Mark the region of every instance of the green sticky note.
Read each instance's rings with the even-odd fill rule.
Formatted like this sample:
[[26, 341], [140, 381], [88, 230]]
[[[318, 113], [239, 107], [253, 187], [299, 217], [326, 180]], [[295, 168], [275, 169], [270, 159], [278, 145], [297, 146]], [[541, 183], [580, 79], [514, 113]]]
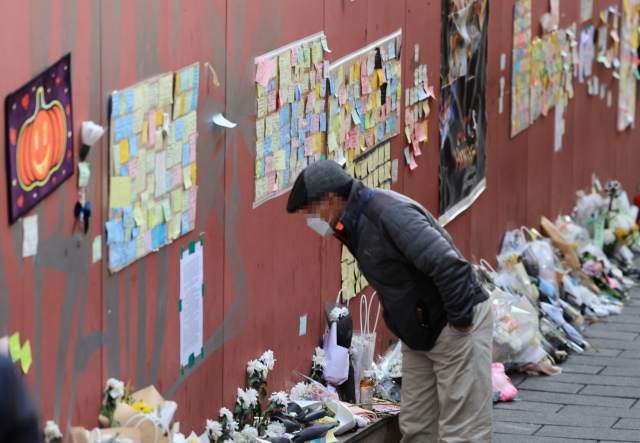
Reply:
[[155, 227], [157, 223], [157, 219], [154, 211], [153, 210], [149, 210], [148, 221], [148, 227], [149, 229], [153, 229]]
[[24, 373], [27, 374], [32, 363], [32, 356], [30, 342], [31, 341], [27, 340], [22, 348], [21, 353], [21, 366]]
[[131, 240], [132, 231], [133, 223], [133, 218], [128, 218], [125, 224], [125, 242], [127, 242]]
[[79, 162], [78, 165], [79, 172], [78, 183], [78, 187], [82, 188], [88, 186], [90, 175], [90, 164], [87, 162]]
[[181, 212], [182, 204], [182, 188], [180, 188], [173, 191], [173, 201], [174, 199], [173, 209], [175, 213]]
[[93, 259], [92, 257], [92, 263], [96, 263], [97, 261], [101, 260], [102, 256], [102, 237], [103, 236], [99, 235], [93, 239], [92, 250]]
[[19, 332], [15, 332], [14, 334], [10, 336], [9, 341], [9, 349], [11, 358], [13, 363], [20, 359], [21, 355], [20, 336]]
[[261, 84], [258, 83], [257, 86], [257, 95], [258, 97], [262, 97], [263, 92], [263, 88]]
[[164, 214], [164, 220], [166, 221], [170, 221], [172, 217], [172, 215], [168, 197], [167, 199], [162, 200], [162, 206]]

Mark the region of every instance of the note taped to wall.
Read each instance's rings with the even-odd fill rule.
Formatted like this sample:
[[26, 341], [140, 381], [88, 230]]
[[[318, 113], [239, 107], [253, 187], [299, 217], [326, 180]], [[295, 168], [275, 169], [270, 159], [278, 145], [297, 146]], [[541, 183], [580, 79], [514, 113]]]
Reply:
[[203, 253], [202, 240], [190, 242], [188, 248], [181, 252], [180, 265], [180, 298], [178, 307], [180, 319], [180, 363], [183, 368], [192, 366], [197, 356], [201, 356], [203, 352], [203, 304], [204, 292], [203, 269]]

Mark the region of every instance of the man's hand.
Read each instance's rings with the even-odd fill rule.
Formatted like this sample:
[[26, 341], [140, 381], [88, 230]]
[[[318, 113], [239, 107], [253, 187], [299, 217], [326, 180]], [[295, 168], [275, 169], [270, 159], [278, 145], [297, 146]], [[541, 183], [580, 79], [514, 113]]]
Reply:
[[462, 328], [458, 327], [453, 327], [457, 330], [464, 333], [470, 333], [471, 331], [471, 326]]

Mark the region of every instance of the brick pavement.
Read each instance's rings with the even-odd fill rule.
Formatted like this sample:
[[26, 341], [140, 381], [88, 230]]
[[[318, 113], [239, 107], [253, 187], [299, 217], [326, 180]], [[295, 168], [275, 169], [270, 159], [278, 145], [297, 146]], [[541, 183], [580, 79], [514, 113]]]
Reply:
[[621, 316], [610, 316], [587, 328], [583, 335], [595, 347], [580, 355], [573, 354], [562, 366], [563, 373], [552, 377], [545, 376], [527, 377], [522, 374], [516, 374], [511, 378], [519, 391], [521, 402], [499, 403], [494, 407], [494, 443], [603, 442], [640, 442], [640, 289], [631, 293], [632, 301], [624, 308]]

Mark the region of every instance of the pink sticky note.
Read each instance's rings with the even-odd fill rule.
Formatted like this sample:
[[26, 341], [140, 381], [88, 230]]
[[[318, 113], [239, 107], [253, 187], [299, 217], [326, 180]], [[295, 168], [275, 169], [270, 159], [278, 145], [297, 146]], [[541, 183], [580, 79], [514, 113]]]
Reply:
[[400, 116], [400, 107], [398, 104], [396, 107], [396, 117], [399, 118]]
[[319, 100], [318, 103], [318, 109], [320, 113], [325, 111], [325, 100]]
[[310, 94], [307, 96], [307, 100], [305, 112], [308, 113], [313, 113], [315, 109], [315, 94]]
[[424, 141], [427, 137], [424, 130], [424, 125], [422, 124], [416, 124], [414, 127], [415, 134], [414, 134], [418, 141], [420, 142]]
[[292, 56], [291, 54], [292, 67], [294, 67], [297, 65], [298, 59], [298, 48], [297, 46], [293, 48], [292, 49]]
[[181, 164], [179, 163], [180, 164], [174, 166], [172, 169], [172, 190], [176, 189], [180, 186], [181, 186], [183, 178], [183, 174]]
[[321, 154], [320, 152], [316, 152], [314, 155], [314, 158], [315, 162], [321, 161], [320, 160], [320, 154]]
[[268, 175], [268, 192], [274, 192], [278, 190], [277, 184], [276, 181], [276, 173], [274, 172]]
[[389, 99], [387, 99], [385, 105], [386, 109], [386, 113], [387, 115], [390, 114], [391, 110], [391, 100]]
[[138, 158], [137, 156], [129, 159], [129, 175], [131, 179], [131, 180], [135, 180], [137, 176], [138, 162]]
[[270, 174], [272, 170], [273, 160], [273, 156], [272, 154], [265, 157], [265, 175], [266, 175]]
[[189, 155], [189, 163], [192, 163], [196, 161], [196, 133], [194, 133], [189, 136], [189, 150], [190, 148]]
[[364, 77], [368, 75], [367, 72], [367, 63], [366, 59], [364, 59], [361, 61], [360, 68], [360, 73], [361, 77]]
[[190, 221], [194, 221], [196, 217], [196, 208], [197, 196], [198, 186], [194, 184], [190, 187], [189, 192], [189, 219]]
[[284, 96], [285, 92], [283, 89], [280, 89], [278, 95], [278, 101], [277, 99], [278, 105], [278, 109], [281, 109], [283, 106], [282, 97]]
[[275, 111], [276, 107], [276, 90], [275, 90], [268, 92], [268, 111], [269, 113]]
[[[312, 138], [310, 137], [306, 137], [305, 140], [305, 150], [304, 154], [305, 156], [309, 156], [313, 154], [312, 142]], [[265, 173], [266, 175], [266, 171], [265, 169]]]
[[317, 134], [319, 131], [319, 115], [315, 114], [311, 116], [311, 134]]
[[274, 65], [274, 62], [268, 59], [263, 57], [259, 57], [255, 81], [263, 86], [267, 86], [269, 81], [270, 76]]
[[429, 86], [426, 92], [428, 96], [428, 97], [435, 98], [434, 91], [434, 90], [433, 86]]
[[384, 121], [386, 117], [386, 106], [382, 106], [380, 112], [380, 122], [384, 122]]
[[298, 128], [305, 129], [306, 129], [307, 125], [306, 117], [305, 119], [304, 116], [302, 116], [298, 118]]
[[410, 154], [410, 162], [409, 167], [410, 165], [410, 170], [413, 170], [418, 167], [417, 162], [416, 164], [414, 154], [412, 151]]
[[148, 230], [144, 232], [145, 238], [145, 252], [148, 253], [152, 250], [152, 230]]
[[346, 89], [344, 85], [341, 85], [339, 89], [339, 103], [340, 105], [344, 105], [345, 104], [347, 100], [346, 93]]
[[322, 72], [323, 74], [323, 63], [321, 62], [315, 64], [316, 70], [316, 78], [318, 79], [323, 77]]
[[[413, 124], [413, 113], [412, 113], [410, 108], [405, 108], [405, 125], [407, 126], [411, 126], [409, 125]], [[395, 108], [398, 109], [399, 109], [399, 107]]]
[[154, 110], [151, 110], [148, 115], [148, 146], [154, 146], [155, 144], [155, 140], [156, 118], [156, 114]]
[[291, 148], [293, 151], [297, 151], [297, 149], [299, 146], [299, 139], [300, 138], [296, 137], [291, 140]]
[[347, 113], [345, 117], [344, 124], [346, 126], [344, 126], [348, 131], [351, 127], [351, 114], [349, 113]]
[[362, 77], [361, 78], [361, 92], [364, 96], [365, 95], [370, 93], [370, 89], [369, 78], [368, 76], [364, 76]]
[[[419, 142], [415, 134], [412, 134], [412, 141], [413, 153], [416, 157], [417, 156], [421, 155], [421, 151], [419, 147]], [[423, 126], [419, 124], [415, 126]]]

